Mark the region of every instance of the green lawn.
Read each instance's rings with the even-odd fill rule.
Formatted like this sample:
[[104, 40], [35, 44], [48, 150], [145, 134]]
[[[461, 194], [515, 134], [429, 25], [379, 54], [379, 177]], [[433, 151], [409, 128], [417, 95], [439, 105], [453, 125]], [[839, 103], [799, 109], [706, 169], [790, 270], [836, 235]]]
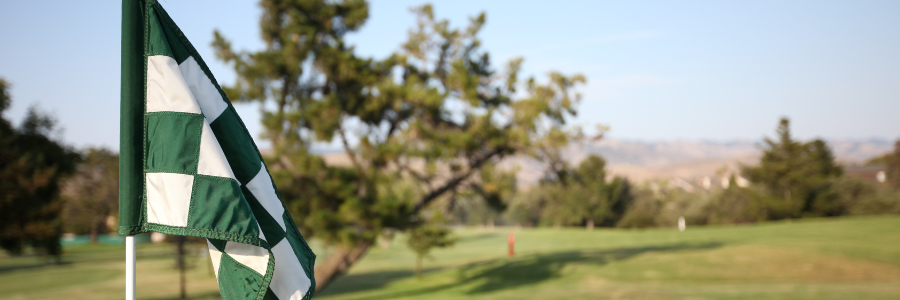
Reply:
[[469, 230], [459, 232], [460, 241], [453, 249], [434, 251], [435, 261], [425, 262], [426, 274], [418, 280], [410, 273], [415, 258], [399, 239], [390, 249], [374, 249], [346, 276], [338, 280], [321, 293], [319, 299], [678, 299], [900, 299], [900, 217], [878, 217], [807, 220], [732, 227], [690, 227], [683, 233], [674, 229], [628, 230], [541, 229], [517, 231], [516, 257], [510, 260], [506, 256], [506, 234], [513, 229]]
[[[124, 247], [120, 246], [96, 245], [97, 246], [78, 246], [66, 248], [63, 263], [58, 265], [42, 257], [31, 256], [21, 257], [10, 257], [0, 256], [0, 299], [124, 299]], [[137, 299], [178, 299], [178, 275], [174, 262], [174, 246], [167, 244], [160, 245], [140, 244], [137, 248]], [[186, 260], [193, 266], [188, 273], [188, 296], [197, 299], [219, 299], [218, 289], [204, 244], [189, 246], [194, 254]]]
[[[900, 217], [871, 217], [809, 220], [729, 227], [690, 227], [684, 233], [673, 229], [632, 230], [534, 229], [517, 230], [516, 258], [506, 258], [506, 235], [512, 228], [498, 228], [491, 230], [470, 229], [458, 231], [459, 241], [454, 248], [434, 251], [434, 261], [425, 260], [425, 273], [420, 280], [411, 275], [414, 257], [399, 237], [390, 248], [376, 247], [347, 275], [337, 280], [316, 298], [321, 299], [716, 299], [900, 299]], [[64, 265], [50, 264], [38, 257], [0, 257], [0, 299], [120, 299], [123, 292], [123, 248], [108, 246], [81, 246], [67, 249]], [[172, 249], [170, 245], [140, 245], [138, 259], [138, 299], [173, 299], [177, 294], [177, 274], [173, 268]], [[215, 280], [209, 270], [208, 258], [198, 255], [189, 276], [188, 295], [200, 299], [217, 297]]]

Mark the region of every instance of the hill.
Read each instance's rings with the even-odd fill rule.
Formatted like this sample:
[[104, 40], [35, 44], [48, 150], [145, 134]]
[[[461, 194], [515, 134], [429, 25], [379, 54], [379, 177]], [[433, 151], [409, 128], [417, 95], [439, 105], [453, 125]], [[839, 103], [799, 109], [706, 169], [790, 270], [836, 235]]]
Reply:
[[[761, 152], [761, 146], [758, 142], [742, 141], [729, 141], [725, 142], [690, 140], [658, 141], [642, 141], [608, 138], [597, 141], [571, 145], [564, 152], [570, 163], [576, 164], [589, 154], [598, 154], [607, 159], [610, 174], [624, 176], [636, 182], [665, 178], [679, 178], [694, 182], [705, 176], [714, 178], [718, 175], [735, 174], [739, 169], [739, 165], [756, 163]], [[871, 158], [891, 151], [893, 146], [892, 142], [880, 140], [828, 140], [839, 163], [847, 165], [859, 164]], [[535, 161], [528, 159], [518, 158], [505, 163], [509, 167], [514, 166], [518, 168], [520, 182], [526, 185], [536, 182], [543, 173], [544, 167]]]
[[[757, 161], [761, 151], [759, 142], [743, 141], [727, 141], [723, 142], [692, 140], [654, 141], [643, 141], [609, 138], [605, 138], [598, 141], [582, 143], [569, 146], [563, 151], [569, 163], [576, 164], [590, 154], [601, 154], [607, 161], [610, 174], [624, 176], [636, 182], [665, 178], [679, 178], [694, 182], [705, 176], [713, 178], [722, 174], [732, 174], [738, 172], [740, 164], [751, 164]], [[860, 164], [871, 158], [892, 151], [893, 142], [881, 140], [860, 140], [842, 139], [828, 141], [838, 161], [846, 165]], [[544, 173], [544, 166], [532, 159], [517, 157], [504, 162], [503, 166], [510, 168], [517, 168], [519, 181], [522, 185], [527, 186], [537, 182]], [[336, 165], [350, 165], [349, 159], [340, 151], [321, 152], [328, 163]]]

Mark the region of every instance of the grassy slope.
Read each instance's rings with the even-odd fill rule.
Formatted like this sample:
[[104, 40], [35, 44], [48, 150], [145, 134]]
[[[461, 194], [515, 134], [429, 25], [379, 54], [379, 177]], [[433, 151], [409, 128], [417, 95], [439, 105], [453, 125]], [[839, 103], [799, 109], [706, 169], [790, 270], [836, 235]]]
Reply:
[[392, 251], [403, 247], [403, 241], [397, 241], [391, 249], [375, 249], [346, 276], [337, 281], [320, 295], [320, 299], [605, 299], [900, 299], [900, 217], [879, 217], [875, 218], [850, 218], [771, 223], [753, 226], [691, 228], [682, 233], [672, 229], [628, 230], [539, 229], [519, 231], [517, 235], [517, 256], [512, 259], [505, 258], [507, 230], [459, 232], [460, 240], [454, 249], [435, 251], [435, 261], [425, 263], [427, 272], [420, 281], [410, 274], [413, 258], [409, 251]]
[[[689, 228], [682, 234], [673, 229], [633, 230], [607, 230], [557, 229], [521, 230], [517, 232], [517, 256], [512, 259], [506, 258], [506, 229], [461, 231], [455, 248], [434, 251], [435, 261], [425, 261], [426, 273], [420, 281], [412, 276], [413, 255], [399, 238], [390, 249], [375, 248], [348, 274], [329, 286], [317, 299], [541, 299], [900, 299], [900, 217], [851, 218], [771, 223], [753, 226]], [[121, 299], [124, 284], [122, 247], [87, 246], [67, 249], [66, 265], [51, 265], [36, 257], [0, 257], [0, 299]], [[171, 245], [140, 245], [138, 260], [138, 299], [173, 299], [177, 294], [177, 274], [173, 268]], [[215, 278], [209, 273], [208, 257], [194, 259], [196, 267], [189, 272], [188, 294], [200, 299], [217, 297]]]

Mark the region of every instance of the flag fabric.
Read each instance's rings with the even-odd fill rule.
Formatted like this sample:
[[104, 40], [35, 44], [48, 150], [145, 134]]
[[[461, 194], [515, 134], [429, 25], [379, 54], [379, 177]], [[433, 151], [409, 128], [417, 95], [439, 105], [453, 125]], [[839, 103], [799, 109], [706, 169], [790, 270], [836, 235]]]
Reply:
[[[122, 121], [122, 160], [141, 164], [120, 177], [124, 191], [121, 197], [119, 234], [130, 235], [153, 231], [162, 233], [207, 238], [210, 255], [223, 299], [310, 299], [315, 287], [313, 272], [315, 256], [301, 235], [282, 202], [260, 153], [232, 105], [195, 49], [157, 1], [123, 0], [122, 118], [142, 118]], [[139, 10], [126, 11], [126, 1], [138, 2]], [[139, 19], [141, 28], [133, 28], [139, 23], [125, 18]], [[125, 45], [127, 41], [141, 45]], [[134, 54], [139, 48], [141, 56]]]

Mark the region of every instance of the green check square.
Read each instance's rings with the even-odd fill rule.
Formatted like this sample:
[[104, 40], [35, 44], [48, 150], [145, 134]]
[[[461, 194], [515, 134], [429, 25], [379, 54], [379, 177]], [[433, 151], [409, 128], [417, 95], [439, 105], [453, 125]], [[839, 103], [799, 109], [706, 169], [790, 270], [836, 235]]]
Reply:
[[264, 277], [247, 267], [238, 262], [227, 253], [223, 253], [219, 265], [218, 278], [221, 296], [223, 300], [228, 300], [232, 299], [236, 300], [251, 299], [255, 299], [259, 292], [259, 288], [263, 286]]
[[211, 129], [223, 150], [227, 154], [226, 158], [233, 172], [240, 183], [245, 184], [252, 180], [260, 172], [262, 165], [262, 161], [253, 141], [239, 118], [230, 106], [215, 120], [210, 125]]
[[192, 193], [188, 223], [188, 227], [223, 232], [242, 236], [259, 237], [259, 231], [256, 218], [242, 193], [241, 188], [237, 182], [230, 178], [202, 175], [195, 175]]
[[145, 114], [146, 123], [145, 162], [145, 172], [162, 172], [192, 175], [196, 174], [199, 154], [200, 138], [204, 115], [178, 112], [152, 112]]

